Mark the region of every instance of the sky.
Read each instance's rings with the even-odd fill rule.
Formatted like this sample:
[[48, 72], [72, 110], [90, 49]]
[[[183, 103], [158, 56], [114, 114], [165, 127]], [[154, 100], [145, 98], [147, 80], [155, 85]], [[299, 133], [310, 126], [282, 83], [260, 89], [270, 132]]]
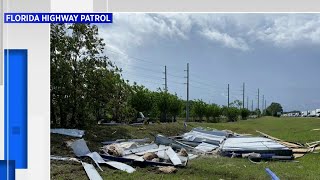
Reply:
[[190, 99], [201, 99], [208, 103], [215, 103], [221, 105], [227, 105], [227, 85], [230, 84], [230, 102], [238, 99], [242, 101], [242, 87], [245, 82], [245, 105], [251, 108], [253, 100], [253, 107], [257, 109], [257, 91], [260, 90], [260, 108], [262, 108], [263, 94], [268, 105], [272, 102], [279, 102], [283, 107], [284, 111], [298, 110], [302, 111], [320, 108], [320, 14], [254, 14], [176, 13], [153, 14], [149, 13], [115, 13], [112, 24], [99, 25], [99, 33], [106, 43], [105, 54], [119, 67], [123, 69], [123, 77], [131, 82], [136, 82], [143, 85], [151, 90], [157, 90], [157, 88], [164, 88], [164, 66], [167, 66], [167, 75], [168, 91], [176, 94], [183, 99], [186, 99], [186, 73], [187, 63], [189, 63], [190, 91]]

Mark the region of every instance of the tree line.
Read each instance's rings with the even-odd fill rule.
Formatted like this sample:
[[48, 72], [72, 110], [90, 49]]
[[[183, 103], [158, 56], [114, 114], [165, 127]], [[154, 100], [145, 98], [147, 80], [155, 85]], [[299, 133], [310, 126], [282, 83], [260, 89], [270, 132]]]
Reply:
[[[186, 102], [178, 97], [176, 94], [171, 94], [165, 91], [160, 88], [156, 91], [151, 91], [142, 85], [135, 83], [130, 83], [122, 77], [122, 69], [116, 66], [104, 53], [105, 44], [99, 34], [97, 25], [83, 24], [51, 24], [50, 48], [51, 62], [51, 84], [50, 88], [51, 98], [51, 127], [83, 128], [87, 127], [102, 120], [109, 121], [124, 122], [128, 123], [134, 121], [137, 117], [138, 112], [141, 112], [152, 120], [163, 122], [169, 122], [176, 121], [178, 117], [185, 117], [186, 109]], [[227, 121], [236, 121], [240, 117], [245, 120], [250, 114], [257, 113], [238, 107], [240, 101], [236, 101], [228, 107], [222, 107], [216, 104], [208, 104], [201, 100], [190, 101], [190, 110], [191, 120], [198, 121], [219, 122], [223, 116]]]

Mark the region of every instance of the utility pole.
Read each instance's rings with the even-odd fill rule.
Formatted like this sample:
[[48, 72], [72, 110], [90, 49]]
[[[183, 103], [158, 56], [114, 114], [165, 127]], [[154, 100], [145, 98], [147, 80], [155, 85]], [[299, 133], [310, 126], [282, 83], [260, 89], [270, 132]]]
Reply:
[[251, 111], [253, 111], [253, 101], [252, 99], [251, 107]]
[[245, 104], [244, 106], [245, 102], [245, 83], [243, 83], [243, 93], [242, 91], [243, 98], [242, 104], [243, 106], [243, 110], [245, 106]]
[[[187, 88], [187, 95], [186, 110], [186, 120], [188, 123], [189, 119], [189, 63], [187, 63], [187, 70], [185, 70], [187, 73], [187, 78], [186, 76], [187, 80], [187, 84], [186, 82]], [[186, 127], [186, 124], [185, 125]]]
[[249, 111], [249, 97], [247, 95], [247, 108]]
[[262, 101], [262, 115], [264, 112], [264, 108], [265, 110], [264, 103], [264, 96], [263, 94]]
[[257, 106], [258, 111], [260, 109], [259, 104], [259, 87], [258, 89], [258, 93]]
[[266, 98], [264, 102], [265, 106], [264, 104], [265, 110], [265, 114], [266, 112], [266, 108], [267, 110], [266, 103]]
[[229, 83], [228, 85], [228, 102], [227, 106], [229, 109], [229, 103], [230, 105], [229, 98]]
[[167, 68], [165, 65], [165, 72], [164, 70], [165, 78], [164, 76], [165, 82], [164, 86], [165, 84], [165, 90], [166, 94], [168, 90], [167, 81]]

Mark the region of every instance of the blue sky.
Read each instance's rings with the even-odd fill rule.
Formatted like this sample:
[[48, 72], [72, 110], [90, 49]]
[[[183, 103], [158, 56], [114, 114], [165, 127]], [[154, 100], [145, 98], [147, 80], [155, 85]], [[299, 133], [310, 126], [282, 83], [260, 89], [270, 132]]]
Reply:
[[254, 100], [254, 108], [257, 108], [257, 89], [260, 88], [260, 103], [264, 94], [268, 104], [272, 102], [278, 102], [282, 104], [285, 111], [296, 110], [306, 110], [320, 108], [320, 14], [211, 14], [195, 13], [137, 14], [114, 14], [114, 24], [99, 25], [99, 32], [106, 44], [106, 53], [112, 61], [122, 68], [124, 78], [142, 84], [153, 91], [159, 87], [163, 88], [164, 66], [167, 65], [168, 79], [168, 90], [173, 93], [177, 93], [179, 97], [186, 99], [185, 71], [187, 62], [190, 64], [190, 99], [201, 99], [209, 103], [214, 103], [225, 106], [227, 102], [227, 84], [230, 83], [230, 93], [231, 101], [238, 99], [242, 101], [242, 83], [246, 83], [245, 100], [249, 97], [249, 107], [251, 107], [251, 101]]

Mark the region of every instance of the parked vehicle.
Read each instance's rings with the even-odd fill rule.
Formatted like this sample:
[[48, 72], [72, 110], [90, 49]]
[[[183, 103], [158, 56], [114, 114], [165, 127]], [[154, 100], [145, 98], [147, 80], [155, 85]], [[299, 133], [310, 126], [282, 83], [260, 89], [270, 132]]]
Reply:
[[301, 117], [307, 117], [308, 115], [308, 111], [302, 111], [301, 113]]
[[316, 117], [316, 110], [310, 110], [309, 118], [310, 117]]
[[316, 109], [316, 117], [320, 117], [320, 109]]

